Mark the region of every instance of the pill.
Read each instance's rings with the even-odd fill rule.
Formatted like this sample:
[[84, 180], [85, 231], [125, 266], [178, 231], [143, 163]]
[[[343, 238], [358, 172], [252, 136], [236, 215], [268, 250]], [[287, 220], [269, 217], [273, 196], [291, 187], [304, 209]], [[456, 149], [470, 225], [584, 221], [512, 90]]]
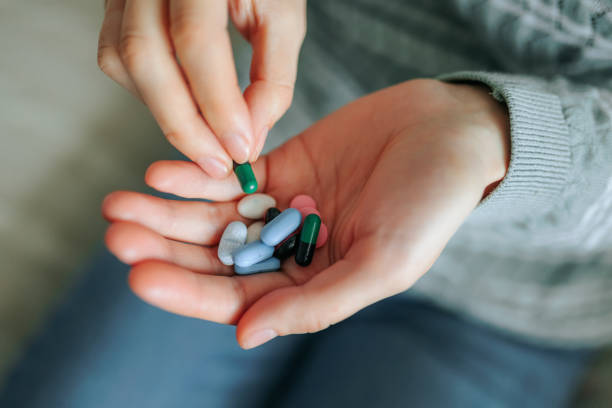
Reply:
[[234, 251], [244, 245], [247, 237], [247, 228], [245, 224], [239, 221], [234, 221], [227, 225], [221, 237], [218, 248], [218, 257], [221, 262], [226, 265], [233, 265], [233, 259], [232, 255]]
[[328, 238], [328, 230], [325, 223], [321, 223], [316, 243], [316, 248], [320, 248], [321, 247], [325, 244]]
[[300, 212], [294, 208], [288, 208], [267, 224], [265, 224], [261, 232], [260, 238], [266, 245], [275, 246], [281, 242], [300, 226], [301, 218]]
[[258, 185], [250, 163], [246, 162], [247, 163], [239, 164], [234, 162], [234, 171], [241, 185], [243, 192], [247, 194], [253, 194], [257, 189]]
[[275, 249], [273, 256], [281, 260], [284, 260], [295, 254], [294, 253], [297, 246], [298, 234], [293, 234], [278, 245]]
[[264, 244], [261, 240], [258, 240], [245, 245], [238, 249], [233, 254], [234, 263], [240, 267], [248, 267], [273, 256], [274, 248], [275, 247]]
[[317, 207], [316, 202], [311, 196], [305, 195], [301, 194], [303, 195], [298, 195], [294, 197], [291, 201], [289, 206], [292, 208], [296, 208], [298, 209], [304, 207], [318, 208]]
[[320, 217], [315, 214], [309, 214], [304, 221], [301, 232], [299, 237], [295, 256], [295, 260], [298, 265], [307, 266], [311, 263], [315, 251], [316, 243], [319, 232], [321, 221]]
[[273, 207], [268, 209], [267, 210], [264, 217], [264, 223], [266, 223], [266, 224], [278, 216], [281, 212], [279, 209]]
[[250, 243], [260, 239], [261, 228], [262, 229], [264, 225], [265, 224], [261, 221], [257, 221], [250, 225], [247, 229], [246, 244]]
[[246, 218], [253, 219], [263, 219], [267, 209], [276, 206], [276, 200], [271, 196], [266, 194], [258, 193], [256, 194], [249, 195], [241, 199], [237, 206], [237, 210], [240, 215]]
[[247, 275], [261, 272], [265, 272], [278, 271], [280, 268], [280, 264], [281, 262], [278, 258], [272, 257], [257, 263], [253, 265], [246, 267], [241, 267], [237, 265], [234, 265], [234, 270], [236, 274], [243, 275]]
[[301, 207], [297, 209], [299, 210], [301, 214], [303, 219], [305, 219], [307, 215], [312, 214], [314, 213], [320, 217], [320, 213], [319, 212], [316, 208], [310, 207]]

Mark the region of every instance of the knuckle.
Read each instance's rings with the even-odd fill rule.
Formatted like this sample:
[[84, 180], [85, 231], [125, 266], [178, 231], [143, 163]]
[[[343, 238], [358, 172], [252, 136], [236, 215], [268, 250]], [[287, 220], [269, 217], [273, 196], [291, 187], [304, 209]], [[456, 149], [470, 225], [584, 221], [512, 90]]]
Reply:
[[294, 87], [292, 82], [287, 84], [279, 85], [279, 89], [277, 93], [276, 98], [275, 111], [279, 112], [279, 116], [283, 116], [281, 115], [288, 110], [291, 105], [294, 93]]
[[313, 333], [321, 331], [325, 329], [331, 325], [328, 320], [324, 318], [324, 315], [318, 312], [313, 308], [307, 307], [308, 303], [305, 298], [305, 296], [302, 292], [301, 296], [303, 301], [297, 303], [302, 311], [300, 318], [303, 323], [302, 327], [302, 331], [309, 333]]
[[306, 329], [306, 333], [315, 333], [326, 329], [331, 325], [325, 320], [323, 320], [321, 316], [315, 313], [309, 313], [305, 321], [307, 322]]
[[173, 24], [171, 27], [171, 35], [176, 46], [181, 47], [185, 47], [193, 44], [197, 41], [199, 33], [199, 29], [192, 23], [182, 23], [178, 24]]
[[128, 70], [133, 70], [138, 69], [146, 58], [148, 46], [148, 42], [146, 38], [140, 35], [133, 33], [126, 33], [121, 36], [119, 44], [119, 55]]
[[112, 78], [115, 74], [117, 65], [120, 64], [119, 57], [117, 51], [113, 46], [109, 45], [102, 45], [98, 47], [97, 58], [97, 64], [100, 70], [108, 76]]

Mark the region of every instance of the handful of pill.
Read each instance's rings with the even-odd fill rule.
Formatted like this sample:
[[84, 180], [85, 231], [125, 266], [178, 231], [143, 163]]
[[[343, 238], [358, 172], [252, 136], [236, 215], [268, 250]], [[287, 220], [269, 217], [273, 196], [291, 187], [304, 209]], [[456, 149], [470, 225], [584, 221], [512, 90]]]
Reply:
[[316, 203], [312, 197], [305, 195], [298, 195], [291, 200], [290, 207], [282, 211], [276, 208], [276, 200], [270, 195], [258, 193], [245, 196], [237, 205], [237, 211], [244, 218], [255, 220], [249, 227], [240, 221], [231, 222], [226, 228], [222, 235], [218, 249], [218, 258], [226, 265], [234, 265], [235, 274], [245, 275], [262, 272], [276, 271], [280, 269], [281, 262], [293, 255], [297, 264], [301, 266], [308, 266], [312, 261], [315, 250], [325, 244], [328, 234], [326, 226], [321, 221], [320, 214], [316, 208]]

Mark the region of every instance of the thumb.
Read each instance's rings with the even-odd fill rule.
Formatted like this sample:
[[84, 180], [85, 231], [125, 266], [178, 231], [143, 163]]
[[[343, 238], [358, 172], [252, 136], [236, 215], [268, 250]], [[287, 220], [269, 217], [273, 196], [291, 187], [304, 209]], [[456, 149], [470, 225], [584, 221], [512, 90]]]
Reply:
[[[252, 46], [253, 52], [250, 75], [251, 83], [245, 91], [244, 96], [252, 116], [255, 145], [250, 161], [255, 161], [263, 148], [268, 132], [287, 110], [291, 103], [296, 79], [299, 53], [306, 32], [306, 9], [304, 0], [296, 0], [286, 1], [270, 2], [268, 7], [260, 10], [255, 21], [245, 34]], [[237, 12], [232, 12], [232, 19], [239, 28], [249, 24], [244, 23], [245, 16]]]
[[237, 339], [242, 348], [249, 349], [258, 346], [280, 335], [296, 334], [317, 332], [349, 317], [366, 306], [406, 289], [409, 285], [393, 279], [393, 268], [389, 268], [381, 261], [385, 256], [379, 257], [380, 253], [373, 257], [376, 252], [366, 241], [352, 247], [346, 257], [316, 275], [304, 285], [281, 288], [266, 295], [253, 304], [241, 318], [237, 326]]

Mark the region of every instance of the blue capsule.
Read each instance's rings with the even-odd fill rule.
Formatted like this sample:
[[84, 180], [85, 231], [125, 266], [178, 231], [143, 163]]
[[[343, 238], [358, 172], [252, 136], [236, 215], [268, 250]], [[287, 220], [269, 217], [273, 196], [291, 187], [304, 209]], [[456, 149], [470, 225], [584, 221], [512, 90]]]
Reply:
[[252, 265], [247, 267], [241, 267], [236, 264], [234, 266], [234, 270], [236, 274], [243, 275], [247, 275], [256, 273], [260, 272], [264, 272], [279, 271], [281, 262], [278, 258], [272, 257], [265, 260]]
[[233, 254], [234, 264], [240, 267], [248, 267], [273, 256], [274, 248], [275, 247], [264, 244], [261, 240], [257, 240], [239, 248]]
[[280, 243], [299, 227], [301, 222], [301, 215], [300, 211], [294, 208], [289, 208], [281, 213], [265, 225], [261, 231], [260, 238], [266, 245], [274, 246]]

